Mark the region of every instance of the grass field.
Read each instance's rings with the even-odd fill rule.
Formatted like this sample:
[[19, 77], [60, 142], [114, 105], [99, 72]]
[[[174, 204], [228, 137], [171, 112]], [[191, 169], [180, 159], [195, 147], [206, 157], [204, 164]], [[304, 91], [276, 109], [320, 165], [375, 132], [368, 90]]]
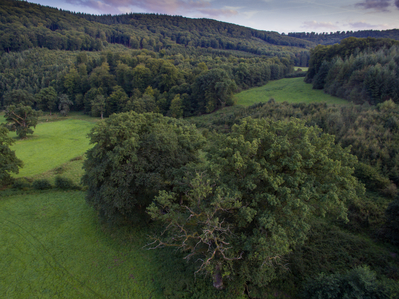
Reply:
[[84, 202], [84, 193], [74, 191], [68, 192], [53, 191], [26, 195], [16, 195], [0, 198], [0, 223], [1, 227], [0, 240], [0, 298], [10, 299], [29, 298], [151, 298], [193, 298], [193, 294], [198, 298], [226, 298], [226, 294], [215, 290], [208, 278], [200, 276], [194, 277], [192, 268], [179, 256], [167, 249], [151, 250], [144, 248], [148, 241], [149, 229], [140, 227], [119, 229], [115, 231], [99, 224], [97, 214]]
[[[38, 124], [33, 135], [24, 140], [16, 140], [15, 144], [12, 146], [12, 150], [15, 150], [17, 157], [24, 162], [24, 166], [16, 177], [31, 176], [39, 174], [48, 171], [69, 161], [73, 158], [83, 155], [90, 147], [87, 135], [95, 123], [77, 119], [67, 119], [67, 120], [42, 123]], [[10, 134], [15, 137], [15, 133]]]
[[294, 69], [296, 71], [299, 69], [303, 70], [301, 71], [306, 71], [307, 72], [309, 68], [307, 67], [301, 67], [295, 66]]
[[121, 243], [102, 231], [95, 214], [84, 202], [84, 194], [80, 192], [48, 192], [26, 196], [22, 195], [9, 197], [0, 201], [0, 222], [3, 230], [0, 236], [1, 269], [0, 274], [0, 298], [152, 298], [162, 298], [160, 288], [153, 284], [159, 268], [151, 259], [155, 252], [142, 249], [145, 232], [131, 231], [129, 235], [136, 242], [129, 242]]
[[348, 104], [346, 100], [342, 99], [326, 94], [321, 90], [316, 90], [312, 89], [312, 85], [304, 83], [304, 78], [300, 77], [298, 78], [282, 79], [274, 81], [270, 81], [269, 83], [261, 87], [253, 88], [239, 93], [235, 95], [235, 100], [238, 105], [250, 106], [250, 105], [261, 102], [266, 102], [273, 97], [277, 103], [285, 101], [292, 103], [298, 103], [302, 102], [306, 103], [323, 102], [330, 104]]

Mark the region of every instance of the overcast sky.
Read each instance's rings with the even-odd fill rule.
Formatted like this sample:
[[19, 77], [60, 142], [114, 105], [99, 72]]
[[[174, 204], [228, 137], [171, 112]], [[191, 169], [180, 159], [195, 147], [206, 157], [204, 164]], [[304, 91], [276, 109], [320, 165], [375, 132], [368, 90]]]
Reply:
[[262, 30], [282, 32], [323, 32], [374, 29], [382, 30], [387, 29], [399, 28], [399, 0], [338, 0], [332, 1], [322, 0], [318, 1], [296, 0], [162, 0], [28, 0], [32, 2], [77, 12], [84, 12], [92, 14], [120, 14], [129, 12], [152, 13], [159, 13], [173, 15], [180, 15], [193, 18], [209, 18], [241, 25]]

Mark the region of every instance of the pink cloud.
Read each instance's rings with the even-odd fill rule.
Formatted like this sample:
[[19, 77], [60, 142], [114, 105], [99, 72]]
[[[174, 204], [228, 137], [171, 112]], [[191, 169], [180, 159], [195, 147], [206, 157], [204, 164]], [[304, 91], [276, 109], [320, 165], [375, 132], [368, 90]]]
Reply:
[[309, 21], [305, 21], [301, 27], [310, 29], [319, 30], [322, 28], [328, 29], [331, 30], [339, 30], [339, 27], [330, 22], [325, 22]]
[[237, 11], [229, 9], [218, 9], [212, 8], [211, 2], [204, 0], [131, 0], [77, 0], [67, 0], [68, 3], [75, 5], [85, 6], [93, 8], [104, 14], [119, 14], [124, 12], [123, 8], [130, 7], [134, 7], [142, 9], [147, 12], [160, 13], [165, 13], [170, 15], [174, 15], [186, 13], [200, 13], [203, 15], [214, 17], [222, 15], [229, 16], [237, 14]]

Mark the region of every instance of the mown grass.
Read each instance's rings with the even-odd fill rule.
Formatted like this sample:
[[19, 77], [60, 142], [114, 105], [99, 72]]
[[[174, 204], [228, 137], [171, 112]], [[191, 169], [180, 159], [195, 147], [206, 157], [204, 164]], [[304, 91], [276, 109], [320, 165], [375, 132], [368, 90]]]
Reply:
[[[37, 125], [33, 135], [23, 140], [16, 139], [15, 144], [11, 147], [16, 153], [17, 157], [24, 162], [24, 166], [16, 177], [32, 176], [46, 172], [63, 164], [78, 156], [82, 155], [90, 148], [89, 139], [86, 137], [95, 123], [84, 120], [76, 119], [66, 119], [66, 120], [41, 123]], [[15, 132], [10, 135], [15, 137]]]
[[22, 195], [6, 198], [0, 201], [0, 219], [2, 230], [0, 237], [1, 270], [0, 275], [0, 298], [151, 298], [163, 298], [161, 290], [154, 282], [158, 268], [151, 258], [154, 252], [142, 249], [146, 235], [145, 231], [136, 230], [130, 232], [129, 236], [134, 242], [122, 242], [115, 240], [108, 234], [104, 233], [97, 221], [96, 214], [85, 204], [83, 192], [48, 192], [26, 196]]
[[282, 79], [274, 81], [271, 81], [267, 84], [261, 87], [252, 88], [239, 93], [235, 95], [235, 101], [237, 105], [249, 106], [256, 103], [269, 101], [270, 98], [274, 98], [276, 102], [282, 102], [286, 101], [290, 103], [306, 103], [325, 102], [329, 104], [348, 104], [346, 100], [342, 99], [326, 94], [321, 90], [316, 90], [312, 89], [312, 85], [304, 82], [304, 78], [300, 77], [298, 78]]
[[99, 223], [97, 215], [84, 201], [84, 192], [72, 192], [49, 191], [26, 195], [22, 194], [2, 197], [0, 201], [0, 223], [1, 227], [0, 240], [0, 298], [168, 298], [238, 298], [227, 294], [227, 291], [216, 291], [207, 277], [200, 276], [194, 277], [192, 267], [179, 255], [167, 249], [151, 250], [144, 246], [149, 242], [148, 235], [151, 234], [148, 227], [126, 227], [113, 230]]

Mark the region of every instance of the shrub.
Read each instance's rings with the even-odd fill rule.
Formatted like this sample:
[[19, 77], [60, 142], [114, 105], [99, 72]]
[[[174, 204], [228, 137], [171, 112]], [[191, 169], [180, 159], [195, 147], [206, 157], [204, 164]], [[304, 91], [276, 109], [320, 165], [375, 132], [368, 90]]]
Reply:
[[31, 186], [30, 182], [27, 179], [23, 178], [19, 178], [14, 181], [12, 187], [13, 189], [24, 190], [29, 189]]
[[339, 299], [343, 298], [350, 299], [359, 299], [364, 298], [377, 299], [390, 298], [388, 289], [383, 285], [377, 281], [375, 273], [371, 271], [368, 267], [358, 267], [344, 274], [334, 274], [328, 275], [323, 273], [313, 279], [307, 281], [301, 294], [301, 298], [312, 299]]
[[55, 180], [55, 187], [64, 190], [75, 190], [80, 188], [71, 180], [71, 179], [59, 176], [57, 176]]
[[35, 180], [32, 184], [32, 186], [34, 189], [41, 190], [51, 189], [52, 187], [51, 183], [46, 179], [38, 179], [40, 180]]
[[399, 199], [396, 199], [396, 200], [390, 203], [385, 212], [386, 222], [385, 232], [384, 234], [387, 239], [393, 244], [395, 245], [399, 245]]

